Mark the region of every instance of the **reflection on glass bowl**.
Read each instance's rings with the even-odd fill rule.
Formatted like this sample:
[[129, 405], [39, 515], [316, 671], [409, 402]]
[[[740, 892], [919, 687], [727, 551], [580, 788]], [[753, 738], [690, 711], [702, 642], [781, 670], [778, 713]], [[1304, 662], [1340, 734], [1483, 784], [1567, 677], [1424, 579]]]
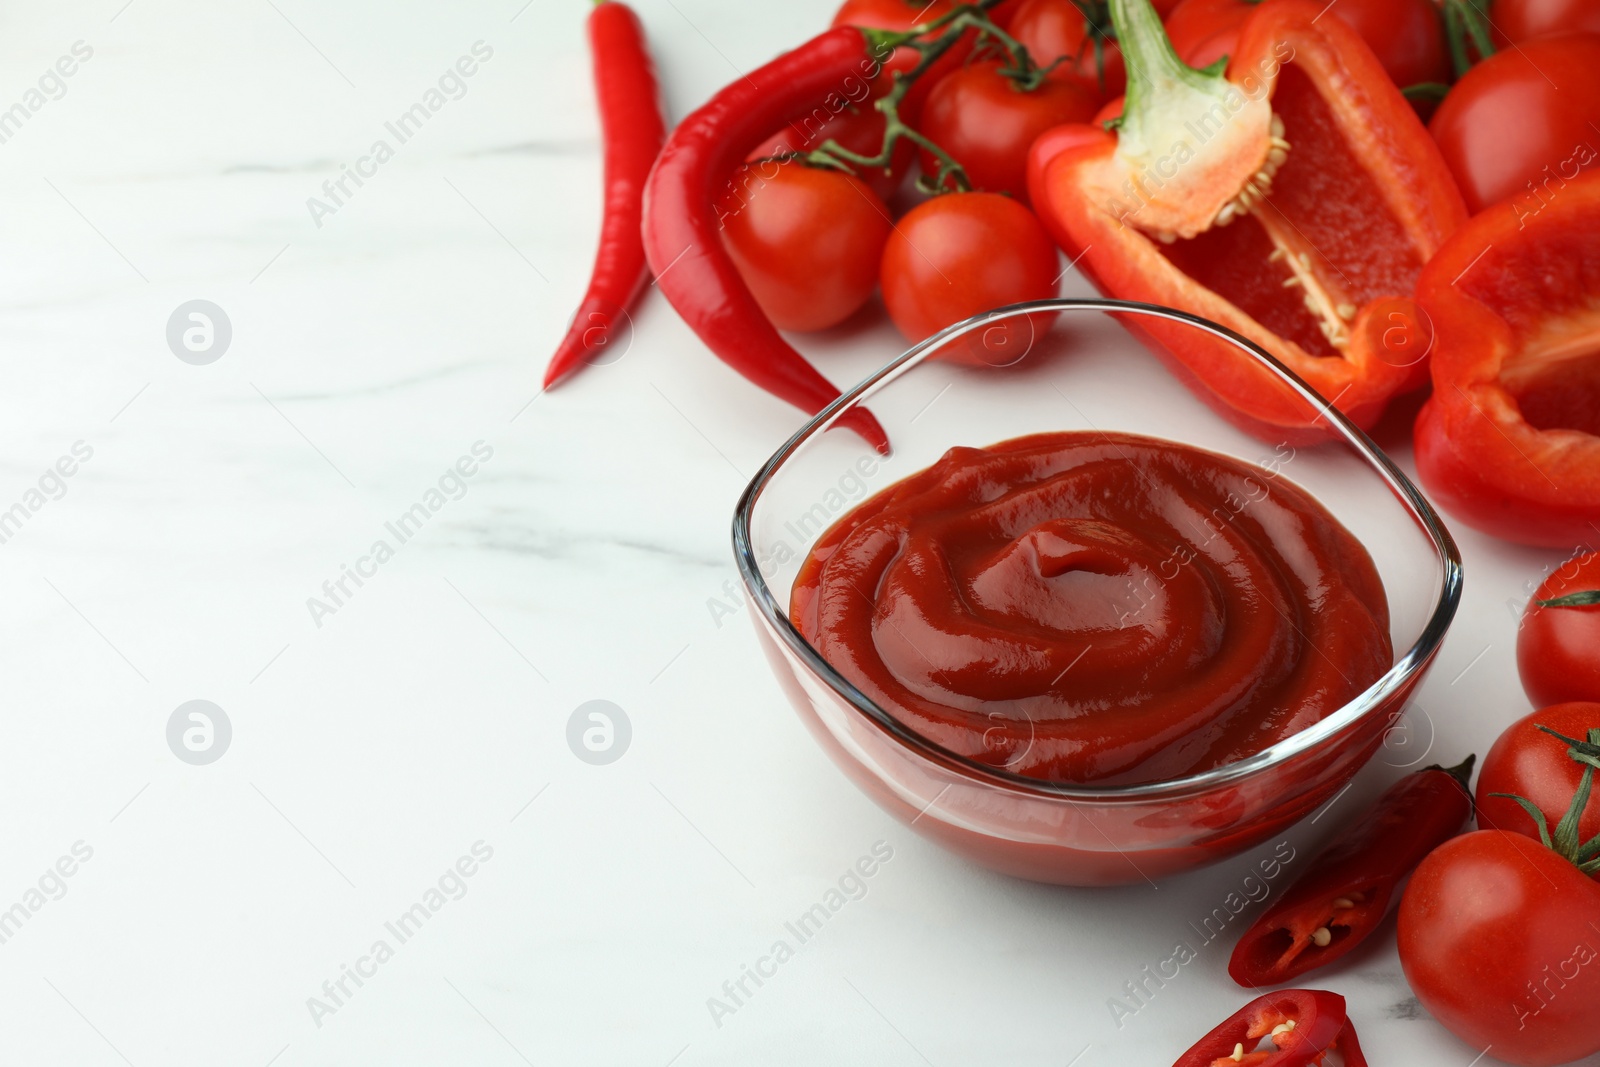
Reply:
[[[1115, 301], [1062, 299], [1015, 305], [950, 327], [897, 358], [807, 424], [764, 465], [740, 499], [732, 528], [735, 554], [764, 651], [785, 692], [824, 751], [880, 806], [928, 838], [984, 866], [1026, 878], [1070, 885], [1116, 884], [1151, 879], [1220, 860], [1277, 834], [1333, 797], [1378, 749], [1431, 662], [1460, 601], [1461, 563], [1454, 542], [1422, 495], [1370, 440], [1269, 354], [1220, 326], [1175, 310]], [[982, 447], [1027, 434], [1064, 430], [1148, 434], [1269, 467], [1309, 492], [1368, 548], [1388, 594], [1394, 665], [1338, 711], [1254, 755], [1184, 778], [1136, 785], [1096, 786], [1043, 781], [968, 758], [936, 743], [870, 700], [818, 654], [789, 621], [789, 595], [801, 562], [814, 542], [855, 503], [936, 461], [954, 446]], [[1133, 351], [1125, 327], [1159, 319], [1164, 333], [1194, 329], [1234, 347], [1252, 374], [1269, 373], [1287, 398], [1326, 431], [1324, 443], [1261, 440], [1242, 433]], [[1058, 312], [1057, 326], [993, 367], [940, 357], [994, 331], [997, 321]], [[883, 458], [847, 431], [824, 432], [848, 413], [868, 404], [885, 426], [895, 451]]]

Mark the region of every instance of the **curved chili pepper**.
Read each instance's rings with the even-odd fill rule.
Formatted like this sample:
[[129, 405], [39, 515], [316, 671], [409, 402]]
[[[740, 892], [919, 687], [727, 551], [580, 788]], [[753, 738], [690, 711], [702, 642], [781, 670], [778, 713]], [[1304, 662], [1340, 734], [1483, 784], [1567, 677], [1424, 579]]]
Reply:
[[1284, 982], [1342, 957], [1379, 925], [1398, 886], [1431, 850], [1457, 834], [1473, 808], [1467, 782], [1475, 757], [1470, 756], [1459, 766], [1448, 769], [1430, 767], [1407, 776], [1389, 788], [1359, 820], [1349, 826], [1315, 859], [1302, 877], [1243, 934], [1229, 961], [1229, 974], [1241, 985], [1251, 988]]
[[[839, 396], [839, 392], [780, 336], [761, 310], [724, 247], [715, 202], [732, 173], [750, 151], [776, 130], [834, 97], [845, 100], [863, 97], [881, 65], [875, 57], [885, 52], [877, 32], [839, 26], [734, 81], [679, 124], [661, 150], [645, 192], [644, 247], [659, 288], [681, 316], [715, 354], [749, 380], [812, 415]], [[888, 440], [881, 426], [867, 410], [858, 407], [838, 422], [856, 431], [881, 453], [888, 454]]]
[[[1344, 997], [1324, 990], [1288, 989], [1257, 997], [1207, 1034], [1181, 1056], [1173, 1067], [1305, 1067], [1322, 1063], [1328, 1050], [1342, 1051], [1346, 1067], [1365, 1067], [1365, 1061], [1348, 1018]], [[1262, 1039], [1271, 1037], [1273, 1048], [1259, 1050], [1255, 1047]]]
[[627, 319], [627, 310], [645, 287], [648, 275], [641, 235], [641, 200], [648, 175], [666, 135], [654, 69], [639, 18], [626, 4], [612, 0], [599, 0], [586, 21], [604, 144], [604, 209], [601, 236], [589, 286], [568, 331], [546, 369], [544, 387], [551, 387], [603, 351]]

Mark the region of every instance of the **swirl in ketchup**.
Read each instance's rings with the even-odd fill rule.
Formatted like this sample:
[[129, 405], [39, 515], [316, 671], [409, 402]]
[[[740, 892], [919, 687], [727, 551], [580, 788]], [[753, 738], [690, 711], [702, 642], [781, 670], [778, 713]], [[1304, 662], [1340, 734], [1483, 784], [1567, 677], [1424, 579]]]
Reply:
[[823, 535], [804, 562], [792, 593], [791, 620], [824, 658], [871, 699], [927, 739], [969, 758], [1040, 780], [1108, 785], [1160, 781], [1206, 770], [1252, 755], [1338, 710], [1379, 678], [1392, 664], [1387, 602], [1379, 576], [1365, 548], [1312, 497], [1266, 469], [1213, 453], [1136, 435], [1065, 432], [1016, 438], [984, 449], [953, 448], [940, 461], [863, 502]]

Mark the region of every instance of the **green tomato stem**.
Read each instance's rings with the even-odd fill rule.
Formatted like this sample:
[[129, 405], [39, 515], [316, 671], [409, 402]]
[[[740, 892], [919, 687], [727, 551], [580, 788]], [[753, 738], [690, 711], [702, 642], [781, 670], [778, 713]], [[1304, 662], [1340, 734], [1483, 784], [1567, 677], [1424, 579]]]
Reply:
[[1514, 794], [1494, 793], [1490, 796], [1509, 799], [1517, 803], [1535, 822], [1543, 844], [1587, 874], [1600, 869], [1600, 855], [1593, 854], [1600, 848], [1600, 834], [1587, 842], [1579, 842], [1579, 826], [1591, 796], [1596, 770], [1600, 768], [1600, 728], [1590, 728], [1584, 741], [1569, 738], [1541, 724], [1535, 724], [1536, 728], [1568, 744], [1567, 755], [1584, 766], [1579, 785], [1569, 806], [1552, 835], [1542, 811], [1528, 799]]
[[1536, 600], [1535, 604], [1540, 607], [1551, 608], [1590, 606], [1600, 604], [1600, 590], [1584, 590], [1553, 598]]
[[[918, 64], [908, 72], [895, 71], [891, 90], [873, 104], [885, 117], [885, 132], [880, 151], [872, 157], [857, 153], [830, 139], [800, 158], [808, 164], [853, 173], [855, 169], [889, 169], [899, 140], [907, 139], [932, 155], [940, 164], [927, 191], [946, 191], [947, 183], [966, 193], [973, 188], [965, 169], [948, 152], [902, 120], [899, 109], [911, 87], [971, 29], [999, 41], [1008, 50], [1013, 66], [1008, 74], [1019, 80], [1019, 88], [1035, 89], [1043, 75], [1030, 59], [1025, 48], [994, 24], [985, 13], [1002, 0], [976, 0], [929, 22], [904, 31], [862, 30], [875, 56], [886, 58], [899, 46], [913, 47], [919, 54]], [[927, 35], [937, 31], [939, 36], [929, 41]]]

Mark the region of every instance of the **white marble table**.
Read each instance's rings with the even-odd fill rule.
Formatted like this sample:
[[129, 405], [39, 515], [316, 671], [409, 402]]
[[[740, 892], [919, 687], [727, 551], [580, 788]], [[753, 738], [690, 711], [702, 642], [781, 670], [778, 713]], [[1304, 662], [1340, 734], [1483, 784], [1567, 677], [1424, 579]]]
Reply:
[[[0, 549], [6, 705], [0, 862], [0, 955], [0, 1061], [9, 1064], [871, 1064], [1162, 1064], [1245, 998], [1224, 978], [1225, 945], [1214, 945], [1119, 1025], [1107, 1002], [1240, 882], [1249, 858], [1151, 887], [1077, 892], [1014, 882], [958, 862], [892, 822], [845, 782], [805, 735], [764, 666], [743, 611], [718, 611], [734, 586], [726, 527], [742, 479], [797, 423], [795, 412], [747, 387], [711, 358], [657, 296], [644, 303], [627, 357], [538, 398], [535, 380], [581, 289], [598, 220], [598, 149], [577, 0], [311, 4], [304, 0], [73, 0], [8, 7], [0, 37], [0, 110], [23, 104], [1, 146], [0, 511], [23, 504]], [[1525, 702], [1513, 673], [1511, 601], [1555, 558], [1459, 532], [1470, 571], [1463, 613], [1421, 698], [1452, 752], [1485, 747]], [[675, 114], [826, 21], [830, 5], [640, 0]], [[1324, 980], [1349, 996], [1374, 1063], [1468, 1064], [1475, 1053], [1428, 1020], [1408, 994], [1389, 938]], [[728, 1015], [707, 1008], [875, 843], [893, 856], [829, 924]], [[568, 748], [568, 717], [596, 698], [624, 708], [633, 736], [620, 760], [593, 767]], [[212, 301], [232, 325], [227, 350], [201, 366], [174, 357], [167, 320], [191, 300]], [[193, 766], [168, 747], [168, 721], [193, 699], [222, 708], [232, 734], [220, 759]], [[852, 381], [899, 346], [881, 320], [807, 346], [836, 381]], [[385, 129], [477, 46], [472, 77], [402, 144]], [[1417, 756], [1397, 744], [1339, 804], [1350, 814]], [[445, 498], [397, 537], [388, 527], [442, 483]], [[330, 206], [323, 184], [358, 166], [370, 175]], [[1335, 819], [1290, 837], [1312, 849]], [[362, 164], [380, 138], [393, 158]]]

